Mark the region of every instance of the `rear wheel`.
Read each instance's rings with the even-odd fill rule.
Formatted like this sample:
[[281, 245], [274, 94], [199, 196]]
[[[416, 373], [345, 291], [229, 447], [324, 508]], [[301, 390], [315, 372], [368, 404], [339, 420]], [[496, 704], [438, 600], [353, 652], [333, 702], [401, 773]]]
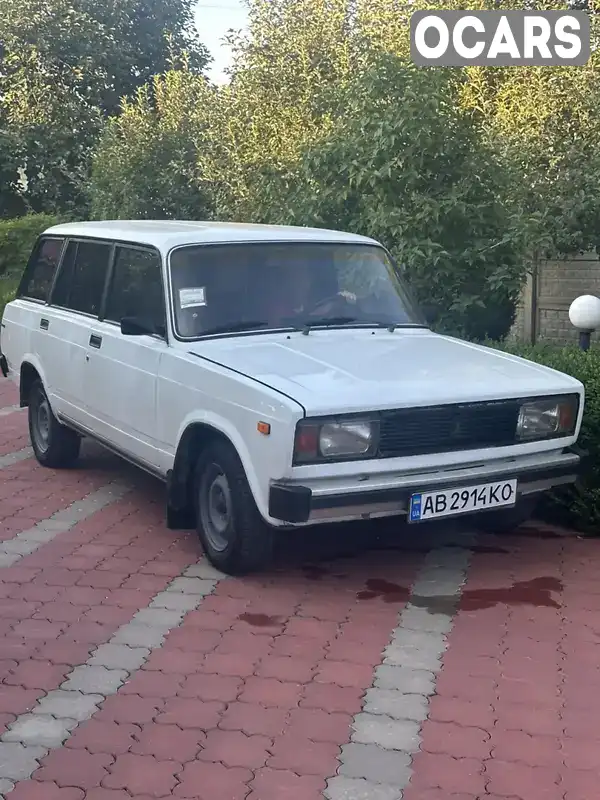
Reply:
[[38, 462], [44, 466], [52, 468], [64, 468], [72, 466], [76, 461], [79, 455], [81, 439], [75, 432], [59, 423], [51, 409], [49, 401], [41, 380], [33, 381], [28, 398], [28, 416], [31, 444]]
[[199, 537], [209, 560], [217, 568], [229, 574], [240, 575], [258, 570], [270, 564], [273, 553], [273, 530], [262, 518], [257, 508], [241, 462], [233, 447], [225, 441], [217, 441], [207, 447], [200, 456], [195, 470], [195, 493], [197, 528]]

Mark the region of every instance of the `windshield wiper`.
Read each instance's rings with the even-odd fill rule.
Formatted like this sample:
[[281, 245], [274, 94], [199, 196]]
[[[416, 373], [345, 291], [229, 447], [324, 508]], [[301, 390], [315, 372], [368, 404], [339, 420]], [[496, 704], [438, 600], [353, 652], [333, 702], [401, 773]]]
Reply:
[[387, 322], [379, 320], [368, 320], [347, 316], [320, 318], [307, 320], [302, 324], [302, 333], [307, 336], [311, 329], [315, 327], [331, 327], [355, 324], [361, 326], [383, 328], [388, 329], [391, 333], [397, 328], [422, 328], [427, 326], [417, 323], [407, 323]]
[[217, 326], [202, 331], [198, 336], [201, 337], [223, 333], [230, 333], [255, 330], [267, 326], [269, 322], [263, 321], [250, 321], [246, 322], [240, 322]]
[[337, 317], [332, 317], [316, 318], [303, 321], [301, 325], [302, 331], [306, 336], [312, 327], [330, 327], [341, 326], [358, 322], [360, 321], [355, 317], [349, 316], [339, 316]]

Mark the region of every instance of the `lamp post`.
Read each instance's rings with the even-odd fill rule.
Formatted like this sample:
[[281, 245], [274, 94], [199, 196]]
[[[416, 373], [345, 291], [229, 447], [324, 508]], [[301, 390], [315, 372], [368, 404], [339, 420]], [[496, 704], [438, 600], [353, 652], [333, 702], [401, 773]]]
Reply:
[[571, 304], [569, 310], [569, 318], [571, 323], [579, 332], [579, 347], [585, 351], [589, 350], [591, 339], [591, 334], [600, 327], [600, 298], [592, 295], [583, 295], [576, 298]]

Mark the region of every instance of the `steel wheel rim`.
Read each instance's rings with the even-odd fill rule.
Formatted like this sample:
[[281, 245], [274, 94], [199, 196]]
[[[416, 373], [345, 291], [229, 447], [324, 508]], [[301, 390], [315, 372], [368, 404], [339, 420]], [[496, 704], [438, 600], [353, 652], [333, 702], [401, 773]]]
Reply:
[[51, 411], [47, 397], [40, 392], [36, 394], [33, 410], [33, 436], [37, 449], [42, 452], [48, 451], [50, 437]]
[[227, 477], [219, 465], [211, 464], [204, 473], [201, 483], [200, 494], [200, 515], [202, 527], [209, 544], [216, 551], [221, 553], [226, 550], [230, 543], [233, 518], [232, 513], [232, 504], [231, 491]]

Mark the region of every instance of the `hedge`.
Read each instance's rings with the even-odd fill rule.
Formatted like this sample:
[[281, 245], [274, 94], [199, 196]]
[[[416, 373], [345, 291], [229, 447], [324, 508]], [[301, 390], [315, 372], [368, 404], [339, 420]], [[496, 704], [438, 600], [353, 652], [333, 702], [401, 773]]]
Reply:
[[53, 216], [44, 214], [31, 214], [13, 219], [0, 220], [0, 319], [5, 306], [13, 297], [22, 273], [37, 237], [50, 226], [57, 224], [60, 220]]
[[594, 346], [586, 353], [574, 345], [563, 347], [546, 344], [532, 345], [495, 343], [490, 345], [573, 376], [585, 386], [585, 404], [583, 420], [578, 445], [587, 452], [580, 481], [577, 485], [555, 491], [541, 504], [540, 513], [545, 519], [570, 526], [585, 533], [600, 533], [600, 346]]

